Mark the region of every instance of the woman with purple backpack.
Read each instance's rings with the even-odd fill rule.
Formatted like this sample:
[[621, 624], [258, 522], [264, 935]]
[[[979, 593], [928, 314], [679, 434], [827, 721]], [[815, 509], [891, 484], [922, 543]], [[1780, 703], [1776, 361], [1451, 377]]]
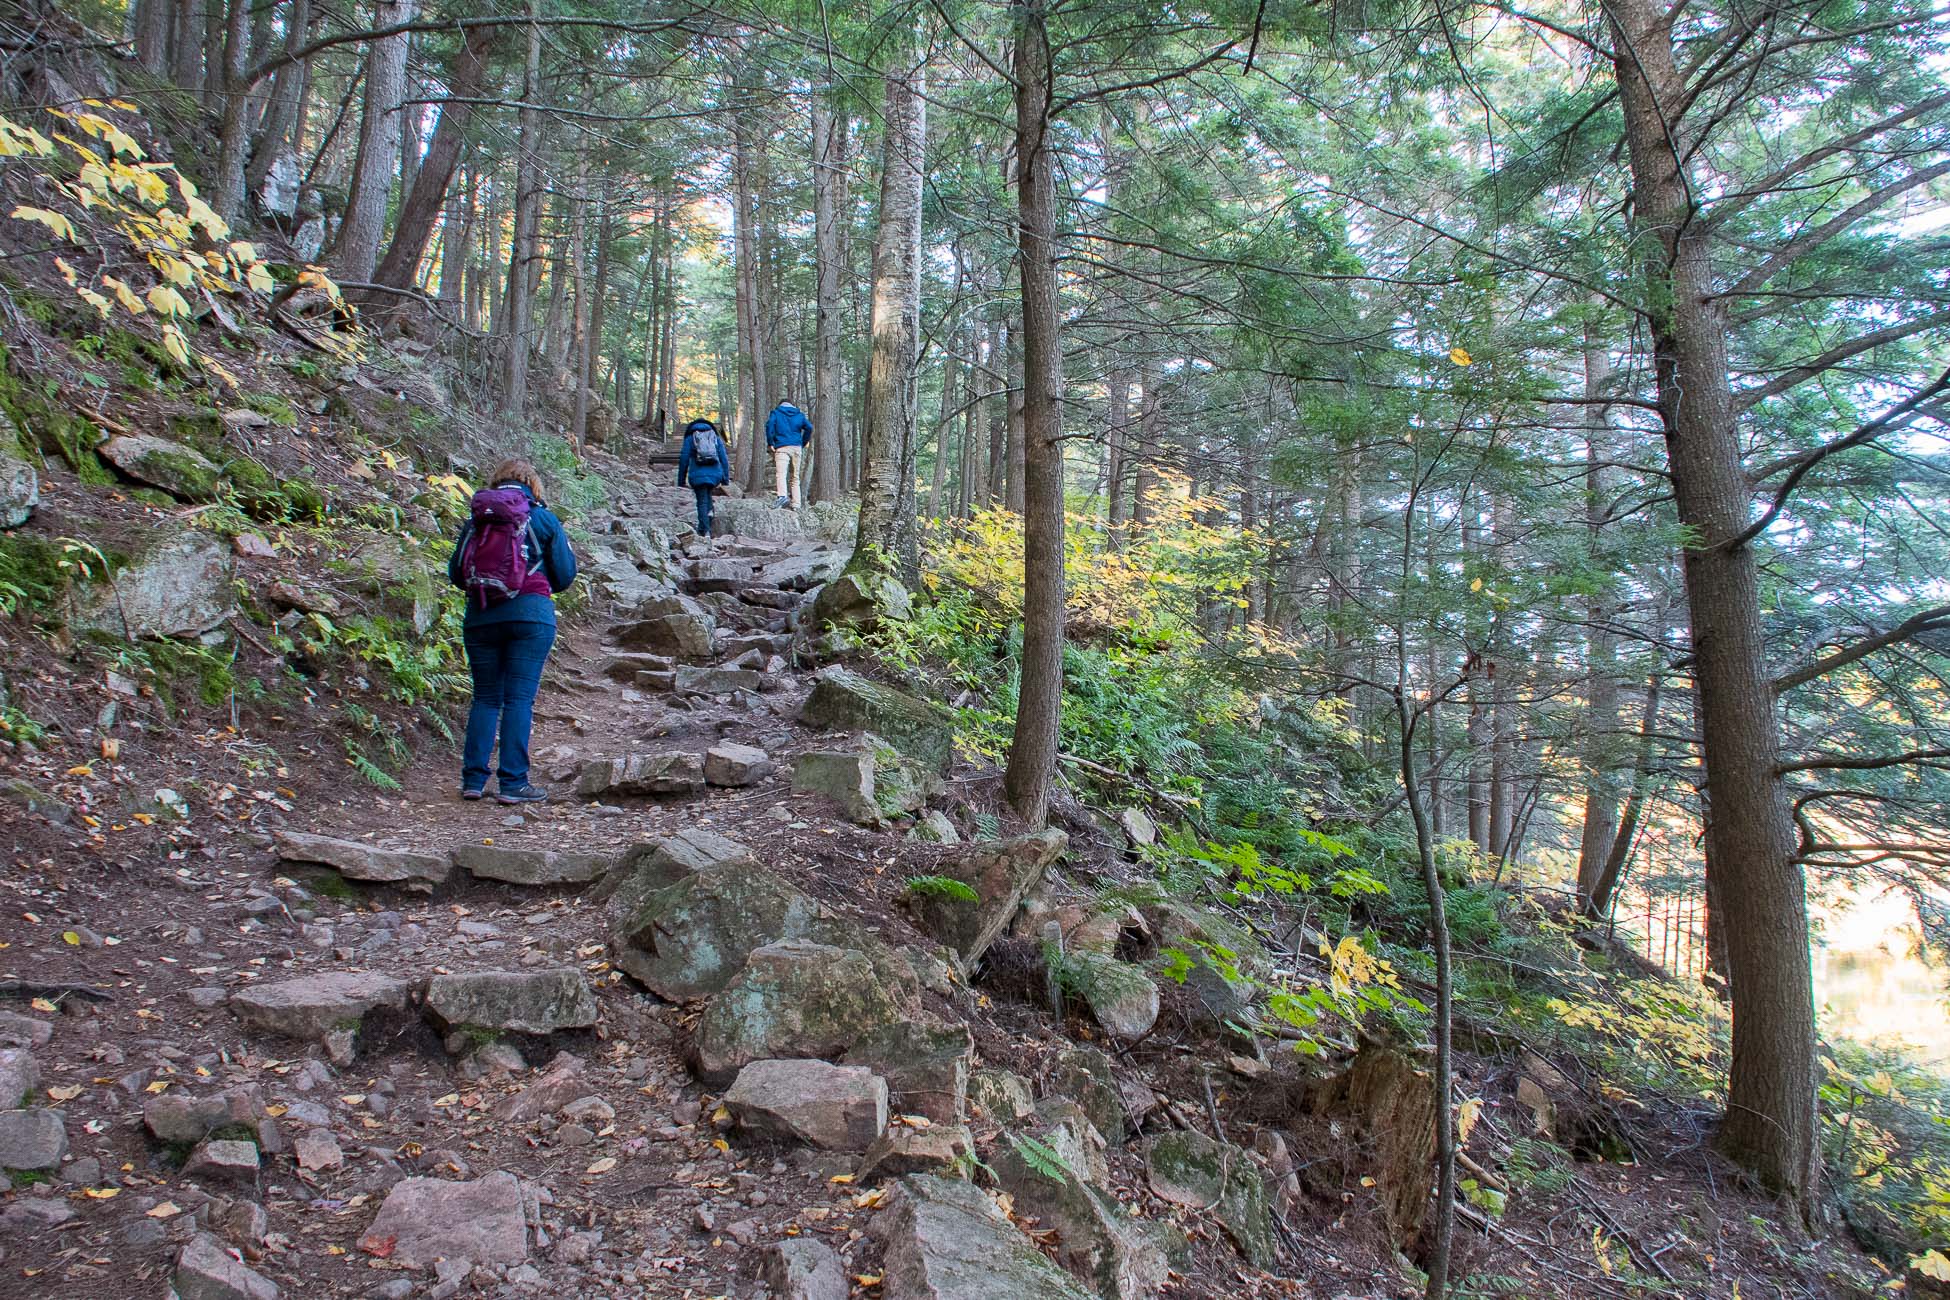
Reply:
[[489, 487], [476, 492], [449, 564], [450, 581], [468, 594], [463, 636], [474, 688], [463, 750], [462, 799], [483, 799], [499, 736], [497, 800], [504, 804], [542, 802], [547, 792], [528, 781], [533, 704], [556, 632], [554, 595], [570, 587], [577, 574], [576, 561], [562, 525], [543, 503], [539, 473], [529, 461], [510, 457], [495, 466]]

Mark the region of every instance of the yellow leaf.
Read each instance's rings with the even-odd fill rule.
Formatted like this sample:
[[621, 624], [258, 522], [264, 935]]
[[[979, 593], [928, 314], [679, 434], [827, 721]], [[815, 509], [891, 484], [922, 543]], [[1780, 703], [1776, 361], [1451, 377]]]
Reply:
[[73, 287], [78, 285], [78, 278], [76, 273], [70, 265], [63, 259], [56, 257], [55, 266], [69, 285]]
[[105, 196], [111, 191], [111, 181], [109, 172], [98, 162], [91, 161], [83, 164], [77, 178], [78, 182], [89, 190]]
[[179, 365], [188, 366], [190, 358], [187, 343], [179, 328], [172, 324], [163, 326], [162, 337], [166, 351]]
[[65, 943], [71, 946], [79, 946], [81, 941], [77, 932], [72, 930], [64, 932], [61, 937]]
[[145, 1091], [152, 1094], [160, 1094], [166, 1091], [170, 1084], [168, 1080], [158, 1080], [152, 1082], [146, 1086]]
[[10, 213], [15, 219], [34, 222], [43, 225], [58, 237], [70, 242], [78, 242], [73, 225], [65, 215], [42, 208], [19, 205]]
[[1933, 1249], [1909, 1261], [1911, 1266], [1927, 1278], [1940, 1281], [1950, 1281], [1950, 1259], [1941, 1251]]
[[84, 1189], [84, 1195], [90, 1199], [103, 1200], [112, 1199], [119, 1194], [120, 1188], [106, 1187], [104, 1188], [90, 1188]]
[[1480, 1098], [1472, 1098], [1463, 1102], [1458, 1109], [1457, 1120], [1457, 1140], [1459, 1145], [1466, 1144], [1473, 1129], [1481, 1117], [1484, 1103]]
[[1460, 347], [1454, 347], [1449, 351], [1448, 356], [1452, 363], [1460, 367], [1466, 367], [1472, 364], [1472, 358], [1468, 352]]
[[189, 311], [188, 303], [175, 288], [167, 284], [151, 287], [146, 296], [149, 306], [160, 315], [169, 316], [187, 315]]
[[607, 1172], [615, 1168], [619, 1162], [613, 1157], [604, 1157], [592, 1163], [585, 1172], [589, 1174], [599, 1174]]
[[112, 305], [109, 299], [103, 295], [89, 288], [78, 286], [76, 290], [78, 296], [91, 306], [101, 317], [106, 318], [111, 314]]
[[242, 240], [230, 242], [229, 249], [232, 256], [242, 263], [254, 262], [258, 260], [258, 255], [252, 243]]
[[49, 1098], [58, 1102], [64, 1102], [73, 1100], [81, 1095], [82, 1087], [74, 1085], [50, 1087], [46, 1091]]
[[727, 1107], [720, 1104], [713, 1112], [711, 1116], [711, 1121], [715, 1124], [723, 1123], [731, 1119], [731, 1115]]
[[1483, 580], [1479, 577], [1472, 580], [1469, 588], [1471, 592], [1476, 592], [1481, 590], [1483, 586]]
[[713, 1147], [722, 1152], [729, 1152], [730, 1148], [729, 1144], [725, 1139], [719, 1138], [712, 1142]]
[[261, 262], [252, 262], [245, 273], [245, 279], [248, 286], [254, 292], [266, 294], [272, 293], [276, 287], [276, 280]]
[[101, 282], [113, 292], [117, 301], [131, 314], [143, 314], [147, 309], [141, 298], [123, 281], [113, 276], [104, 275]]
[[173, 1202], [165, 1201], [144, 1212], [149, 1218], [163, 1219], [173, 1217], [182, 1212]]
[[58, 1007], [51, 1001], [45, 998], [38, 997], [30, 1000], [30, 1007], [35, 1010], [46, 1013], [54, 1013], [58, 1011]]
[[850, 1174], [840, 1174], [829, 1177], [829, 1182], [835, 1184], [851, 1184], [854, 1180], [854, 1175]]
[[130, 181], [136, 190], [138, 197], [151, 206], [156, 206], [166, 201], [168, 197], [168, 189], [166, 184], [153, 168], [146, 167], [137, 169], [130, 169]]

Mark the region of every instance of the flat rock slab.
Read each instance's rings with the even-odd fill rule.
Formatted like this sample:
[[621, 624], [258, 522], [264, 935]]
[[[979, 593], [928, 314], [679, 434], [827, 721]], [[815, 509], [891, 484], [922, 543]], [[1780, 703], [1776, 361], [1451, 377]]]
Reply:
[[674, 613], [640, 620], [618, 629], [617, 639], [624, 646], [636, 647], [682, 661], [700, 661], [712, 657], [714, 622], [707, 614]]
[[706, 783], [713, 786], [735, 788], [750, 786], [770, 775], [776, 766], [768, 753], [760, 748], [726, 741], [706, 751], [703, 763]]
[[814, 900], [755, 864], [732, 862], [685, 874], [665, 888], [644, 890], [638, 903], [619, 921], [613, 943], [618, 965], [664, 999], [683, 1000], [719, 992], [737, 973], [753, 950], [791, 936], [809, 934], [820, 912]]
[[541, 1034], [594, 1025], [598, 1017], [597, 1004], [580, 971], [570, 966], [546, 970], [435, 975], [428, 981], [426, 1008], [449, 1028], [471, 1027], [489, 1030]]
[[871, 752], [811, 751], [799, 755], [793, 768], [792, 786], [795, 793], [813, 794], [834, 801], [848, 819], [860, 824], [873, 825], [880, 821], [880, 812], [876, 799], [876, 765]]
[[260, 1158], [257, 1143], [247, 1140], [223, 1139], [206, 1142], [195, 1150], [184, 1164], [183, 1172], [186, 1177], [237, 1187], [255, 1188], [260, 1169]]
[[264, 1103], [260, 1089], [253, 1084], [227, 1089], [217, 1093], [197, 1096], [176, 1089], [148, 1098], [144, 1105], [144, 1122], [149, 1131], [160, 1141], [166, 1143], [197, 1143], [218, 1129], [240, 1126], [255, 1132], [264, 1117]]
[[468, 843], [453, 850], [454, 863], [476, 878], [526, 885], [545, 886], [588, 883], [601, 877], [612, 863], [612, 855], [551, 850], [525, 849]]
[[185, 500], [202, 501], [212, 500], [223, 481], [222, 470], [193, 448], [155, 435], [135, 434], [110, 438], [98, 448], [98, 454], [128, 477], [162, 490]]
[[741, 1126], [752, 1131], [784, 1136], [825, 1150], [863, 1151], [880, 1136], [888, 1120], [888, 1090], [886, 1081], [864, 1067], [837, 1066], [818, 1059], [754, 1061], [741, 1069], [722, 1102]]
[[823, 669], [800, 712], [800, 720], [815, 728], [832, 731], [865, 731], [875, 733], [931, 771], [945, 772], [953, 758], [954, 719], [947, 709], [842, 667]]
[[670, 673], [675, 669], [675, 661], [668, 656], [645, 653], [622, 652], [612, 657], [603, 664], [603, 672], [613, 679], [627, 684], [634, 682], [639, 672]]
[[59, 1112], [44, 1108], [0, 1110], [0, 1168], [23, 1171], [49, 1170], [58, 1167], [69, 1147], [63, 1118]]
[[758, 692], [764, 689], [767, 680], [764, 674], [747, 668], [735, 667], [701, 667], [681, 666], [676, 670], [675, 687], [681, 693], [692, 695], [727, 695], [742, 691]]
[[954, 1176], [951, 1171], [970, 1157], [975, 1149], [974, 1139], [966, 1125], [933, 1125], [925, 1129], [897, 1123], [889, 1128], [866, 1150], [855, 1180], [862, 1183], [920, 1173]]
[[870, 1225], [871, 1234], [885, 1246], [882, 1300], [1082, 1300], [1090, 1295], [1032, 1245], [987, 1195], [967, 1182], [915, 1174], [901, 1180]]
[[381, 974], [360, 972], [327, 972], [280, 983], [237, 989], [228, 1000], [235, 1014], [249, 1027], [302, 1040], [317, 1041], [336, 1030], [355, 1029], [367, 1014], [379, 1008], [406, 1009], [411, 991], [409, 984]]
[[428, 886], [445, 882], [452, 871], [451, 857], [380, 848], [357, 842], [320, 835], [282, 831], [276, 838], [276, 849], [282, 862], [329, 865], [348, 879], [377, 883], [404, 883]]
[[181, 1300], [278, 1300], [281, 1288], [233, 1257], [220, 1239], [210, 1234], [199, 1234], [186, 1245], [178, 1256], [172, 1280], [175, 1293]]
[[368, 1253], [412, 1269], [429, 1268], [438, 1260], [467, 1260], [477, 1264], [514, 1264], [527, 1258], [529, 1245], [522, 1189], [514, 1174], [498, 1171], [465, 1183], [422, 1177], [404, 1179], [392, 1188], [359, 1245]]
[[53, 1026], [48, 1020], [22, 1013], [0, 1010], [0, 1045], [32, 1048], [46, 1045], [53, 1037]]
[[704, 779], [703, 767], [698, 754], [686, 752], [629, 755], [596, 760], [584, 766], [577, 781], [576, 794], [582, 798], [604, 795], [627, 796], [692, 795], [702, 790]]

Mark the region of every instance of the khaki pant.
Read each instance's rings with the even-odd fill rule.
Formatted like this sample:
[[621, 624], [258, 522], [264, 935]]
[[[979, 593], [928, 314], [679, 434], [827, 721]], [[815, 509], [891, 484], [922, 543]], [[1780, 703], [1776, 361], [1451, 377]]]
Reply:
[[776, 495], [781, 498], [788, 498], [793, 508], [797, 508], [801, 505], [800, 468], [803, 446], [781, 446], [773, 450], [777, 486]]

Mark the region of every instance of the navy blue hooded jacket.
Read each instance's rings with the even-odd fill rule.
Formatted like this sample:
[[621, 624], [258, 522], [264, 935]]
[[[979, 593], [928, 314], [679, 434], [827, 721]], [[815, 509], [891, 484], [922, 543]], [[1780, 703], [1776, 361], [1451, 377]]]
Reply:
[[[491, 485], [497, 488], [520, 488], [530, 499], [529, 534], [531, 554], [539, 554], [541, 569], [553, 593], [566, 590], [577, 578], [577, 563], [562, 524], [526, 486], [512, 481]], [[464, 625], [474, 627], [513, 622], [557, 623], [553, 597], [536, 593], [526, 593], [482, 608], [469, 600]], [[449, 582], [463, 590], [467, 588], [461, 569], [462, 557], [473, 526], [471, 519], [463, 524], [449, 563]]]
[[810, 422], [804, 413], [790, 402], [782, 402], [773, 410], [768, 418], [765, 431], [768, 448], [776, 450], [781, 447], [803, 446], [811, 432]]
[[695, 464], [694, 433], [702, 429], [717, 430], [710, 420], [699, 418], [686, 426], [681, 448], [677, 482], [680, 487], [707, 488], [723, 484], [727, 480], [728, 468], [725, 462], [730, 454], [729, 445], [719, 436], [720, 455], [716, 465]]

